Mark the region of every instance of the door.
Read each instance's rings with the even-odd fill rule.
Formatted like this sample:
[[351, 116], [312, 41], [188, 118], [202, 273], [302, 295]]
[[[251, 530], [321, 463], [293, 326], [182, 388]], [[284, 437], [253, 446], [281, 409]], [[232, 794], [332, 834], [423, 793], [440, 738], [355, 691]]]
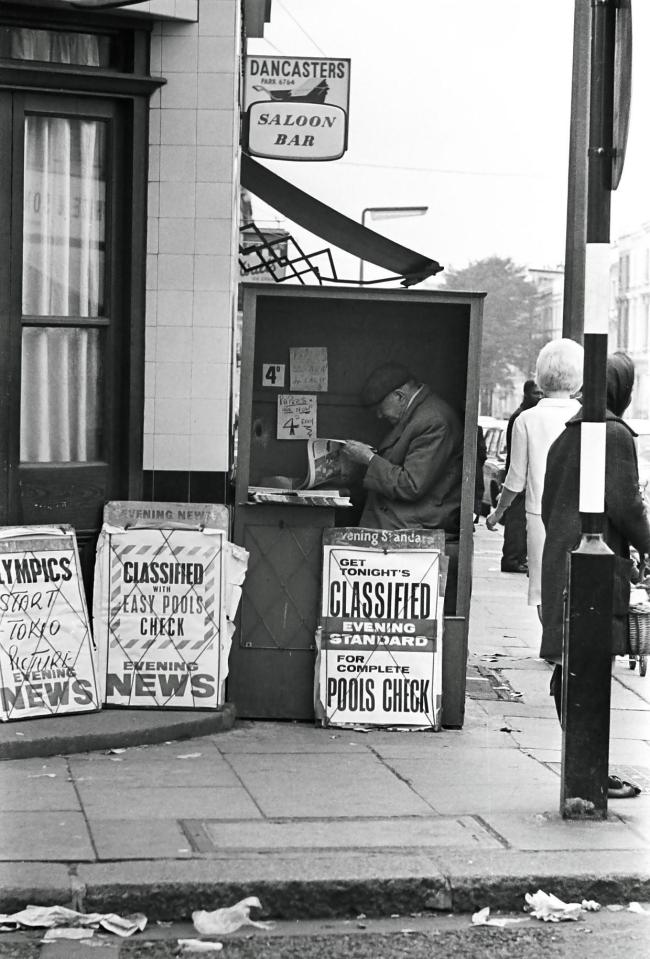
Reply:
[[71, 524], [77, 533], [86, 589], [90, 595], [95, 544], [106, 500], [125, 497], [126, 467], [122, 433], [127, 432], [128, 380], [125, 352], [125, 289], [128, 285], [125, 196], [125, 124], [119, 103], [97, 98], [40, 94], [8, 93], [0, 95], [0, 188], [9, 226], [0, 233], [4, 277], [8, 280], [0, 294], [0, 342], [6, 374], [6, 418], [0, 427], [7, 469], [1, 522], [8, 524]]

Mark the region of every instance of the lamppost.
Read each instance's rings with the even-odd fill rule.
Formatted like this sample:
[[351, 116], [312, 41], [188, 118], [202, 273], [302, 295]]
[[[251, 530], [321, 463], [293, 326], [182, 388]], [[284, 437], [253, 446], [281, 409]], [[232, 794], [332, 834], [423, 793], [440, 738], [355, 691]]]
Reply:
[[[361, 217], [361, 225], [365, 226], [367, 216], [372, 220], [390, 219], [413, 216], [421, 216], [427, 213], [429, 206], [386, 206], [382, 207], [368, 207], [363, 209]], [[360, 258], [359, 265], [359, 284], [363, 284], [363, 276], [364, 260]]]

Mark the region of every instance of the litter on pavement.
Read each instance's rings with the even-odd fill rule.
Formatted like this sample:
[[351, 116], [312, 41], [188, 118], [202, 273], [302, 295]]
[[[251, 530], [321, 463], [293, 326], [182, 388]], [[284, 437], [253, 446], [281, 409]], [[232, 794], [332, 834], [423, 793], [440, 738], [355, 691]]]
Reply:
[[86, 940], [94, 937], [95, 930], [92, 928], [68, 927], [54, 927], [46, 930], [41, 942], [48, 942], [54, 940], [68, 939], [77, 940]]
[[256, 921], [250, 918], [250, 908], [262, 909], [260, 899], [256, 897], [248, 897], [230, 907], [221, 908], [211, 912], [197, 910], [192, 913], [192, 921], [197, 932], [202, 935], [226, 935], [235, 931], [245, 925], [249, 925], [266, 930], [273, 928], [273, 922]]
[[182, 955], [187, 954], [195, 953], [199, 954], [204, 953], [210, 953], [220, 951], [224, 948], [222, 942], [211, 942], [195, 939], [179, 939], [178, 942]]
[[584, 911], [598, 911], [601, 907], [596, 901], [583, 899], [581, 903], [565, 903], [555, 896], [539, 890], [535, 894], [525, 893], [526, 907], [533, 917], [545, 921], [557, 922], [569, 920], [578, 921]]
[[10, 915], [0, 915], [0, 931], [13, 931], [17, 928], [42, 928], [67, 927], [102, 928], [121, 937], [127, 937], [138, 931], [143, 931], [147, 924], [147, 916], [138, 913], [123, 917], [113, 913], [105, 914], [95, 913], [85, 914], [60, 906], [42, 907], [29, 904], [25, 909]]
[[638, 902], [630, 902], [628, 907], [628, 911], [643, 915], [650, 915], [650, 910], [646, 909]]
[[472, 915], [472, 924], [479, 926], [488, 925], [502, 928], [508, 925], [529, 921], [530, 917], [516, 918], [505, 917], [501, 918], [490, 918], [490, 907], [487, 906]]

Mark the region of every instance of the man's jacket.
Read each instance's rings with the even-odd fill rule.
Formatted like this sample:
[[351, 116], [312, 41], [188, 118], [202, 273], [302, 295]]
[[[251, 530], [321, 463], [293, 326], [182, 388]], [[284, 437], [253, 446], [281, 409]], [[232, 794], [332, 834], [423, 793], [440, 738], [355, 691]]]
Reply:
[[459, 415], [442, 399], [432, 394], [428, 386], [423, 386], [401, 419], [385, 437], [368, 467], [363, 486], [369, 491], [359, 526], [371, 528], [390, 529], [422, 527], [443, 529], [453, 537], [459, 533], [462, 478], [463, 429]]

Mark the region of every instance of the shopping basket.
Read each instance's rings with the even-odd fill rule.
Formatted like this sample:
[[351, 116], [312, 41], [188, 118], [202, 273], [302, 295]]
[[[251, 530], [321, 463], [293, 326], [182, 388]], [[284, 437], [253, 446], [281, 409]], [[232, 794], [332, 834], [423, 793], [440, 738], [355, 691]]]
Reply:
[[644, 602], [630, 606], [628, 615], [629, 635], [629, 654], [635, 656], [650, 654], [650, 602]]

